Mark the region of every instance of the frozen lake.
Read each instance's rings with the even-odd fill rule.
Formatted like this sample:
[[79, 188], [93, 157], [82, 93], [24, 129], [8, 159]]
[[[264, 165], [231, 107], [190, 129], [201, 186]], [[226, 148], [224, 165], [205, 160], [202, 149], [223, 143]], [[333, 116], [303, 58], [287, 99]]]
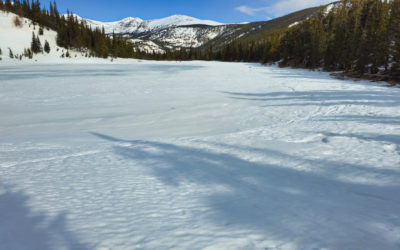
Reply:
[[257, 64], [202, 62], [141, 62], [126, 60], [118, 63], [76, 64], [0, 64], [0, 211], [0, 249], [272, 249], [400, 249], [400, 89], [383, 87], [383, 84], [337, 80], [324, 73], [262, 66]]

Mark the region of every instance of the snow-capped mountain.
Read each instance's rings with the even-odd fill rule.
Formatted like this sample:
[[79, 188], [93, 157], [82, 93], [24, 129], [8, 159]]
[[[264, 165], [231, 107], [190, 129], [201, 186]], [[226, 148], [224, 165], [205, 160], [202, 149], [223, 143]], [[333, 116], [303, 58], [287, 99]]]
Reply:
[[193, 47], [198, 47], [219, 35], [225, 28], [224, 24], [208, 20], [202, 20], [192, 17], [184, 15], [175, 15], [160, 19], [148, 20], [143, 20], [140, 18], [129, 17], [116, 22], [101, 22], [84, 18], [74, 15], [77, 19], [85, 22], [93, 28], [104, 29], [107, 34], [111, 34], [114, 33], [131, 39], [134, 44], [138, 45], [139, 49], [149, 52], [161, 52], [164, 48]]
[[266, 32], [286, 28], [292, 24], [301, 22], [309, 17], [314, 15], [327, 5], [319, 7], [311, 8], [299, 11], [273, 20], [257, 22], [237, 24], [224, 24], [208, 20], [202, 20], [192, 17], [184, 15], [175, 15], [161, 19], [149, 20], [143, 20], [139, 18], [128, 17], [119, 21], [111, 22], [100, 22], [75, 16], [77, 19], [85, 22], [93, 28], [103, 28], [107, 34], [115, 33], [116, 35], [123, 36], [131, 40], [137, 47], [140, 50], [148, 52], [155, 52], [159, 53], [169, 49], [194, 48], [205, 46], [212, 46], [216, 48], [220, 47], [234, 39], [246, 39], [255, 36], [259, 36]]
[[224, 24], [220, 23], [208, 20], [202, 20], [192, 17], [184, 15], [175, 15], [160, 19], [148, 20], [143, 20], [140, 18], [135, 17], [130, 17], [123, 19], [119, 21], [111, 22], [101, 22], [82, 18], [74, 14], [78, 19], [86, 21], [86, 23], [94, 28], [100, 28], [104, 27], [106, 33], [110, 33], [114, 32], [118, 34], [131, 33], [142, 33], [151, 32], [168, 28], [181, 26], [196, 25], [217, 26]]

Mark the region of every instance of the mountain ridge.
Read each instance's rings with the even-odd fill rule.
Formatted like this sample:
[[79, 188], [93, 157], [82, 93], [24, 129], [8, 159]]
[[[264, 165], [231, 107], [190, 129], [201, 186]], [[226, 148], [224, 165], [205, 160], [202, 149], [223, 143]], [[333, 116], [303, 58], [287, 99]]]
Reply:
[[164, 18], [156, 19], [145, 20], [138, 17], [127, 17], [120, 20], [109, 22], [105, 22], [84, 18], [76, 14], [72, 15], [79, 20], [85, 21], [88, 25], [92, 25], [96, 28], [100, 28], [104, 27], [106, 33], [112, 33], [113, 31], [116, 33], [135, 33], [133, 32], [140, 33], [172, 27], [184, 26], [195, 25], [218, 26], [225, 25], [225, 24], [217, 22], [210, 20], [203, 20], [193, 17], [185, 15], [172, 15]]
[[97, 21], [83, 18], [75, 14], [73, 16], [94, 28], [104, 29], [105, 33], [110, 35], [115, 34], [129, 39], [140, 51], [155, 53], [163, 53], [167, 50], [179, 50], [183, 48], [198, 48], [206, 46], [211, 46], [217, 48], [222, 46], [228, 42], [235, 39], [246, 39], [253, 36], [274, 30], [288, 28], [291, 24], [301, 22], [319, 12], [321, 8], [325, 8], [329, 5], [323, 5], [316, 7], [302, 10], [271, 20], [237, 24], [225, 24], [209, 20], [203, 20], [193, 17], [185, 15], [174, 15], [159, 19], [146, 20], [136, 17], [128, 17], [118, 21], [108, 22]]

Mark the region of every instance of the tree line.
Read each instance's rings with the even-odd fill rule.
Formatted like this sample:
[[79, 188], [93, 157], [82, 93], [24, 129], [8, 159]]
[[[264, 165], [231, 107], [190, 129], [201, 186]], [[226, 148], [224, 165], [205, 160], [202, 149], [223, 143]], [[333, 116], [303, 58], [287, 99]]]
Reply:
[[281, 66], [286, 66], [312, 68], [322, 68], [328, 71], [342, 71], [352, 76], [373, 78], [381, 80], [391, 80], [400, 81], [400, 0], [344, 0], [335, 4], [335, 8], [327, 13], [323, 9], [316, 15], [298, 24], [284, 30], [269, 33], [263, 37], [251, 38], [239, 41], [235, 40], [228, 43], [221, 48], [215, 49], [212, 45], [206, 47], [175, 50], [168, 50], [164, 53], [148, 53], [135, 50], [132, 44], [126, 39], [114, 34], [106, 35], [104, 29], [93, 29], [70, 12], [65, 15], [60, 15], [55, 2], [51, 2], [49, 9], [41, 9], [39, 0], [32, 0], [29, 4], [28, 0], [14, 0], [13, 4], [8, 0], [4, 2], [0, 1], [0, 9], [12, 12], [29, 19], [43, 27], [48, 27], [57, 31], [57, 45], [69, 49], [86, 50], [91, 56], [102, 57], [108, 57], [137, 58], [159, 60], [210, 60], [255, 62], [268, 63], [279, 62]]
[[301, 24], [289, 29], [282, 37], [280, 43], [280, 59], [283, 65], [299, 67], [316, 68], [320, 67], [330, 71], [344, 71], [356, 76], [367, 76], [383, 80], [400, 80], [400, 0], [387, 1], [377, 0], [344, 0], [338, 7], [327, 14], [322, 12], [316, 17], [308, 19]]
[[286, 66], [312, 68], [322, 68], [328, 71], [343, 71], [350, 75], [360, 77], [364, 76], [381, 80], [393, 80], [400, 81], [400, 0], [345, 0], [336, 4], [336, 8], [327, 13], [323, 10], [316, 16], [308, 19], [284, 32], [267, 36], [261, 40], [239, 42], [233, 41], [222, 49], [222, 60], [227, 61], [279, 62], [281, 66]]

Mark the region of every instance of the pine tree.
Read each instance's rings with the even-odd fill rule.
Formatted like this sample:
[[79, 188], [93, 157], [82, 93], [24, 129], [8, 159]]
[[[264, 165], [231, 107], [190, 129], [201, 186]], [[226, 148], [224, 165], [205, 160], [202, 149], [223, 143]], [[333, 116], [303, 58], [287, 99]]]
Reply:
[[390, 63], [392, 64], [391, 71], [391, 73], [395, 79], [395, 80], [400, 81], [400, 0], [394, 0], [391, 5], [391, 12], [389, 24], [391, 46], [390, 51], [392, 58]]
[[19, 16], [15, 16], [13, 20], [14, 26], [17, 27], [21, 27], [22, 26], [22, 22]]
[[33, 55], [32, 56], [32, 51], [28, 48], [27, 50], [25, 47], [23, 56], [26, 57], [30, 59], [32, 59]]
[[43, 50], [39, 36], [36, 37], [36, 42], [38, 49], [38, 53], [44, 52], [43, 51]]
[[36, 37], [33, 31], [32, 34], [32, 38], [31, 45], [31, 49], [33, 53], [37, 53], [38, 47], [37, 49]]
[[47, 40], [45, 41], [44, 50], [47, 54], [50, 53], [50, 46]]
[[9, 50], [9, 56], [12, 60], [14, 57], [14, 55], [10, 47]]
[[33, 31], [32, 33], [31, 50], [32, 52], [36, 54], [42, 52], [42, 47], [39, 37], [36, 37]]
[[12, 9], [12, 4], [10, 0], [6, 0], [5, 3], [5, 9], [9, 11], [13, 10]]

